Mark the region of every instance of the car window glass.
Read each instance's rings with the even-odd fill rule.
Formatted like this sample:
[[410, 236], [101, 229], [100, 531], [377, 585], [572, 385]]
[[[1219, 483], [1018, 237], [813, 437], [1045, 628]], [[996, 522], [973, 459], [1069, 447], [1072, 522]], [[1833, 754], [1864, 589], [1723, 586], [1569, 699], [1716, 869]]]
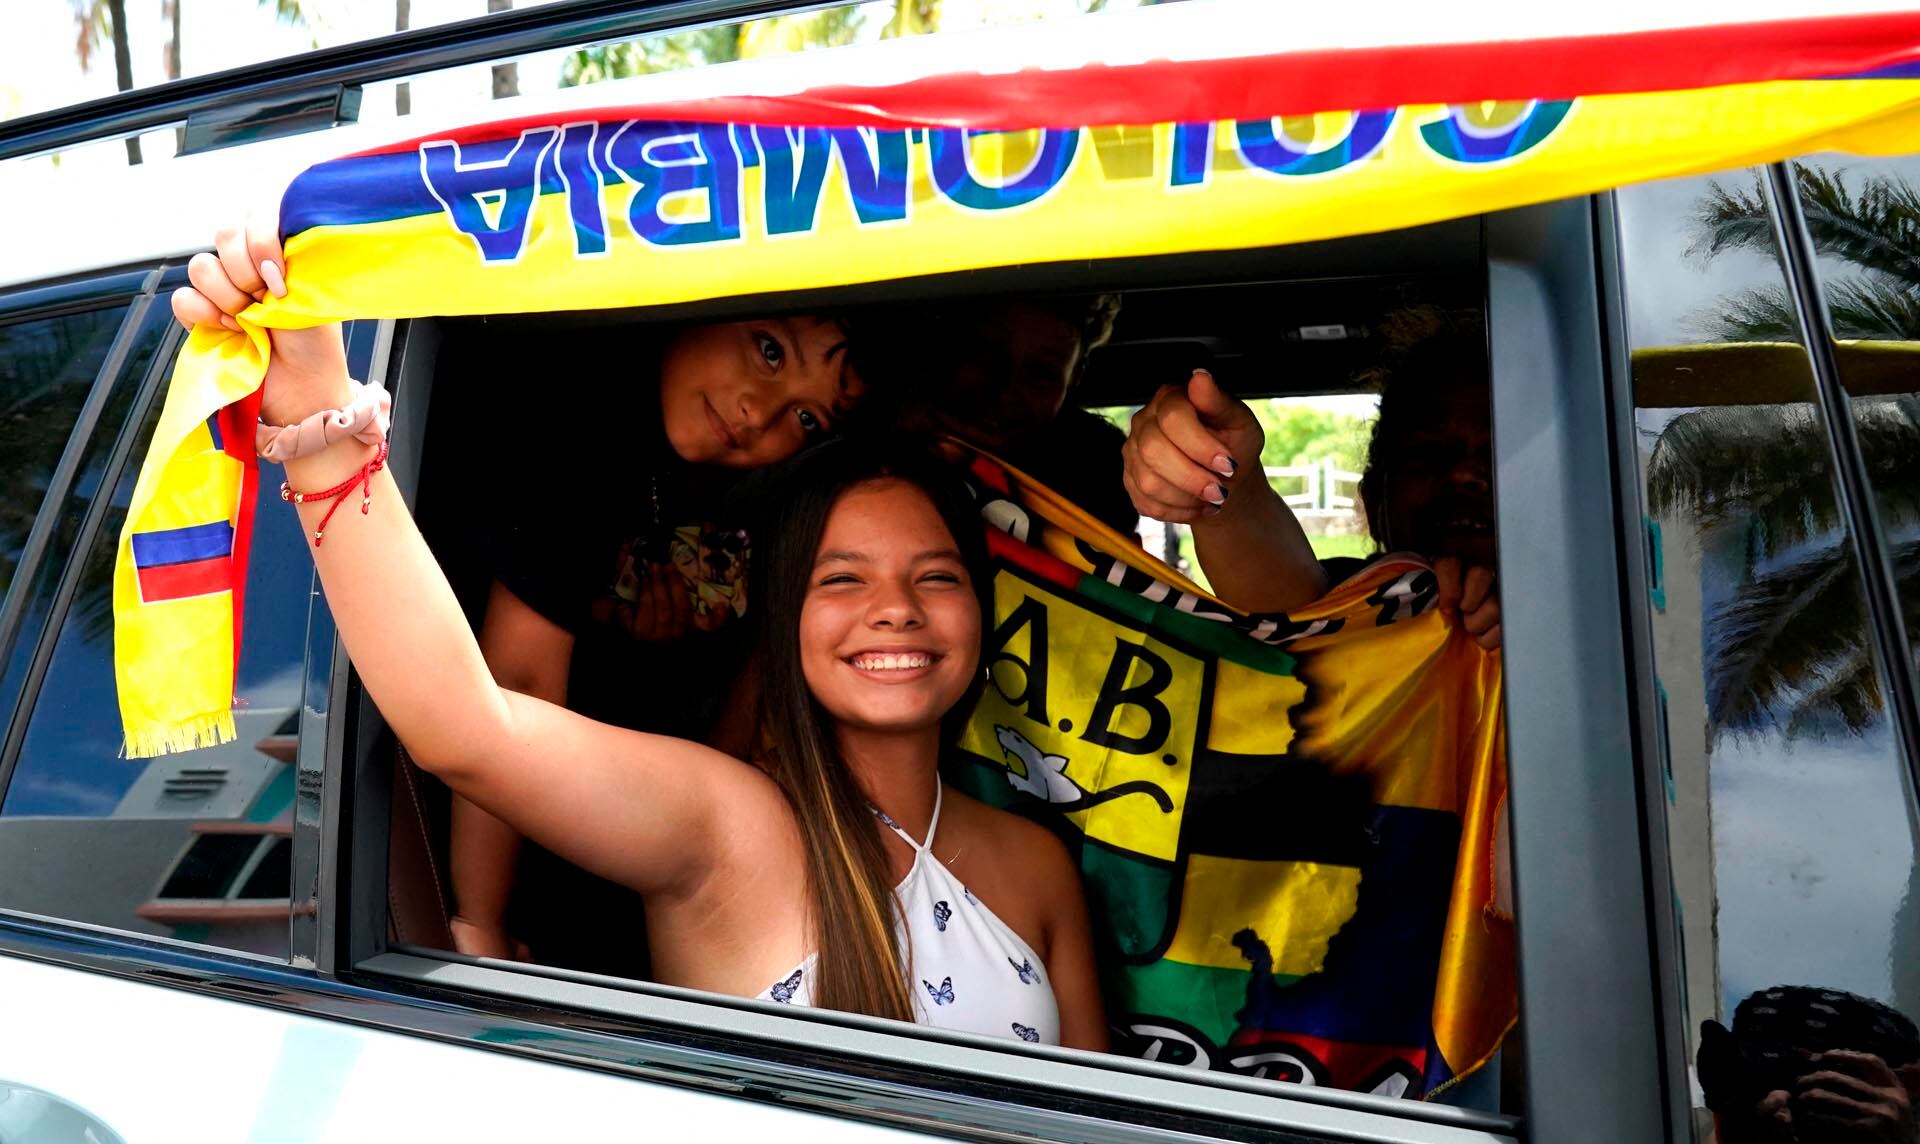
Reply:
[[[1664, 788], [1674, 896], [1679, 909], [1689, 1063], [1697, 1062], [1703, 1019], [1732, 1024], [1741, 1001], [1779, 986], [1812, 986], [1920, 1012], [1920, 999], [1898, 978], [1920, 959], [1920, 918], [1911, 895], [1914, 837], [1898, 752], [1884, 705], [1851, 537], [1836, 504], [1826, 432], [1815, 408], [1812, 377], [1777, 260], [1766, 198], [1753, 172], [1629, 187], [1618, 194], [1640, 481], [1647, 518], [1656, 690], [1664, 711]], [[1701, 1140], [1711, 1120], [1695, 1084], [1695, 1117]]]
[[17, 590], [23, 598], [20, 621], [0, 679], [0, 706], [9, 710], [26, 677], [67, 564], [74, 551], [86, 515], [99, 496], [118, 436], [131, 428], [127, 424], [136, 397], [173, 323], [165, 307], [150, 307], [132, 337], [127, 358], [116, 376], [92, 435], [83, 445], [80, 460], [63, 504], [42, 504], [41, 512], [52, 516], [45, 556], [24, 573]]
[[[1920, 648], [1920, 155], [1884, 158], [1826, 154], [1800, 162], [1796, 175], [1838, 346], [1841, 379], [1851, 398], [1856, 431], [1869, 473], [1896, 580], [1910, 648]], [[1903, 904], [1894, 924], [1899, 944], [1890, 950], [1894, 1005], [1910, 1016], [1920, 1012], [1920, 864], [1910, 864]]]
[[157, 399], [146, 412], [137, 443], [88, 551], [46, 668], [0, 813], [0, 907], [181, 938], [282, 958], [289, 956], [290, 847], [295, 757], [312, 566], [297, 519], [278, 502], [279, 469], [262, 465], [245, 601], [244, 638], [235, 683], [236, 742], [150, 760], [120, 759], [121, 730], [113, 678], [111, 604], [113, 560], [135, 477], [161, 406]]
[[46, 491], [47, 482], [66, 445], [68, 432], [84, 403], [126, 313], [124, 304], [0, 325], [0, 490], [0, 595], [9, 589], [23, 548]]

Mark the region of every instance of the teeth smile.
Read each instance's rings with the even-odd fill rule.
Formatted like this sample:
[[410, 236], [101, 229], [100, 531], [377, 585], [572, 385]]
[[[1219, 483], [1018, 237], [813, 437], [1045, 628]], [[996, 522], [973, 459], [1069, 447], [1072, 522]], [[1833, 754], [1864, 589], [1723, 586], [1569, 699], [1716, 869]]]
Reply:
[[857, 669], [865, 671], [907, 670], [931, 666], [932, 656], [925, 653], [882, 654], [876, 653], [866, 653], [852, 657], [850, 661]]

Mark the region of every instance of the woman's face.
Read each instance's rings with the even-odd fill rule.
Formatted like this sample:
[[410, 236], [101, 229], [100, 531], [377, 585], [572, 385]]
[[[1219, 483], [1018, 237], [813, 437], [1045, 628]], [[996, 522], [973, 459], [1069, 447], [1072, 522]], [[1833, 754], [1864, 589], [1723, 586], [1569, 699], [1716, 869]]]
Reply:
[[980, 606], [956, 543], [933, 504], [916, 485], [885, 477], [857, 485], [841, 496], [830, 514], [815, 560], [800, 620], [801, 666], [812, 695], [839, 725], [873, 731], [914, 731], [933, 726], [965, 695], [978, 667], [981, 637]]
[[863, 388], [849, 365], [846, 336], [838, 324], [809, 315], [692, 327], [678, 336], [669, 347], [662, 362], [660, 384], [662, 417], [666, 434], [675, 452], [687, 462], [745, 469], [758, 468], [786, 459], [832, 428], [860, 397]]

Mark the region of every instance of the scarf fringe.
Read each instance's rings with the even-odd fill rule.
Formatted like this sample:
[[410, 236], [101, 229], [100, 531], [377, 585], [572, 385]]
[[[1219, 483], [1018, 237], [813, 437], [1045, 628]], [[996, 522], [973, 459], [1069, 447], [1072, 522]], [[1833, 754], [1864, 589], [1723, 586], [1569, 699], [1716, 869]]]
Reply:
[[140, 759], [222, 745], [237, 740], [237, 730], [232, 710], [225, 710], [171, 723], [152, 723], [139, 727], [127, 726], [121, 756], [130, 759]]

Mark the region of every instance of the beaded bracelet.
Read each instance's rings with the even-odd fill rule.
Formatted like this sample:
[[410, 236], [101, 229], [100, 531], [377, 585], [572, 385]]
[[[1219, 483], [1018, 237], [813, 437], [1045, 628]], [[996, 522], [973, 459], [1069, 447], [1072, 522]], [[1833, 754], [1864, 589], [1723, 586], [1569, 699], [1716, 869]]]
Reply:
[[261, 422], [256, 428], [256, 452], [261, 459], [278, 464], [319, 452], [349, 436], [367, 444], [384, 443], [390, 428], [391, 397], [381, 385], [354, 381], [354, 398], [340, 409], [317, 411], [294, 425], [276, 427]]
[[377, 454], [349, 478], [327, 489], [309, 493], [295, 492], [287, 482], [283, 481], [280, 488], [280, 499], [297, 505], [312, 501], [333, 500], [333, 504], [322, 517], [313, 534], [313, 543], [316, 548], [321, 545], [325, 528], [347, 494], [357, 487], [362, 487], [361, 511], [364, 516], [370, 509], [373, 476], [383, 468], [389, 454], [389, 443], [381, 437]]

